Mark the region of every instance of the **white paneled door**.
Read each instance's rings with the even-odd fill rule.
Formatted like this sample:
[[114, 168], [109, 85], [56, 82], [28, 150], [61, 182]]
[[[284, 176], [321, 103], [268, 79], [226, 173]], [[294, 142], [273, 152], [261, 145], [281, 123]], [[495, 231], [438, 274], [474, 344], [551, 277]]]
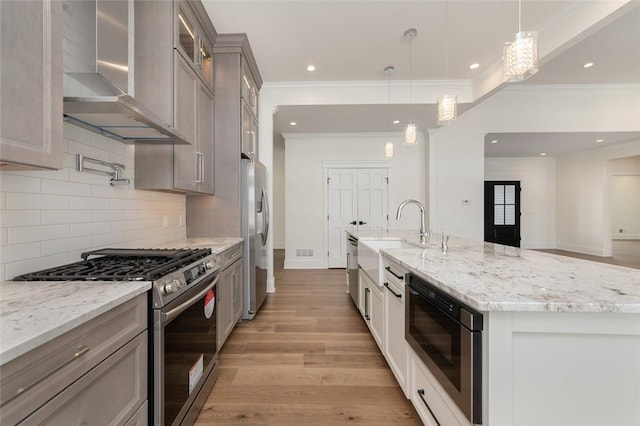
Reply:
[[346, 257], [345, 230], [349, 230], [382, 232], [388, 229], [387, 195], [388, 181], [388, 168], [329, 168], [327, 172], [327, 200], [328, 268], [341, 268], [346, 266]]

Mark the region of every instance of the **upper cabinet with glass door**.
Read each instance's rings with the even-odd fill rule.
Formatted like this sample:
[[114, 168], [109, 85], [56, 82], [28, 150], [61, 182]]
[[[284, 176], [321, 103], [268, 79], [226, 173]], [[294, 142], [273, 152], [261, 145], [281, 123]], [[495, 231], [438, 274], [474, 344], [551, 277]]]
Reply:
[[176, 10], [176, 20], [175, 47], [181, 54], [191, 65], [198, 74], [204, 83], [212, 90], [214, 90], [214, 74], [213, 70], [212, 43], [200, 25], [188, 3], [178, 0]]
[[241, 96], [245, 103], [248, 107], [251, 112], [256, 120], [258, 117], [258, 90], [257, 85], [251, 74], [249, 67], [243, 57], [243, 67], [241, 87]]

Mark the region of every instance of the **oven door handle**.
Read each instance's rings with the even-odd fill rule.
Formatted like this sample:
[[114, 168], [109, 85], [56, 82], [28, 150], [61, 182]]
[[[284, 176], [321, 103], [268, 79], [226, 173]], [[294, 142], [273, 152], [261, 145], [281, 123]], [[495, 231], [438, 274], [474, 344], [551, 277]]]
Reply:
[[162, 326], [172, 321], [183, 312], [191, 306], [198, 300], [206, 295], [208, 291], [212, 289], [217, 283], [219, 279], [219, 275], [216, 275], [215, 279], [207, 287], [191, 298], [180, 305], [176, 307], [165, 313], [162, 313], [161, 316]]

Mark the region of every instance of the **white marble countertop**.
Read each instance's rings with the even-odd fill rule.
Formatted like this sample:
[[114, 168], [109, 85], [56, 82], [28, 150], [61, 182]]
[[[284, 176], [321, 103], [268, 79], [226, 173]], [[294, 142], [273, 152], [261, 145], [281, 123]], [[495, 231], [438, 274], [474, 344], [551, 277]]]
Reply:
[[[9, 281], [0, 283], [0, 365], [5, 363], [47, 342], [150, 289], [151, 282], [121, 281], [32, 281]], [[211, 248], [213, 253], [218, 254], [242, 242], [243, 238], [200, 238], [182, 240], [164, 244], [160, 248]]]
[[189, 238], [182, 240], [175, 241], [161, 245], [159, 248], [183, 248], [187, 247], [192, 248], [211, 248], [214, 254], [219, 254], [228, 249], [234, 247], [234, 246], [243, 242], [243, 238], [223, 237], [212, 238]]
[[[447, 251], [443, 253], [440, 246], [442, 237], [437, 235], [430, 238], [423, 248], [381, 249], [381, 253], [427, 279], [435, 285], [473, 308], [482, 311], [602, 312], [640, 313], [640, 270], [506, 246], [450, 237]], [[363, 240], [403, 239], [411, 243], [418, 242], [418, 233], [409, 231], [393, 231], [377, 234], [350, 232]]]
[[51, 340], [150, 289], [152, 284], [147, 281], [36, 281], [9, 281], [0, 283], [0, 365], [5, 363]]

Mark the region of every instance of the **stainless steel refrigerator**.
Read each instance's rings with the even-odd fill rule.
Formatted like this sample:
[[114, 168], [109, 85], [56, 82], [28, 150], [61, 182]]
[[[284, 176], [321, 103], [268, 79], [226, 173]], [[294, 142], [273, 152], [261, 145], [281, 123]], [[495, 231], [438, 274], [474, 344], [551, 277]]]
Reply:
[[266, 167], [255, 159], [242, 157], [242, 235], [244, 239], [243, 268], [244, 292], [243, 319], [253, 319], [266, 298], [267, 274], [267, 241], [269, 229], [269, 206], [266, 189]]

